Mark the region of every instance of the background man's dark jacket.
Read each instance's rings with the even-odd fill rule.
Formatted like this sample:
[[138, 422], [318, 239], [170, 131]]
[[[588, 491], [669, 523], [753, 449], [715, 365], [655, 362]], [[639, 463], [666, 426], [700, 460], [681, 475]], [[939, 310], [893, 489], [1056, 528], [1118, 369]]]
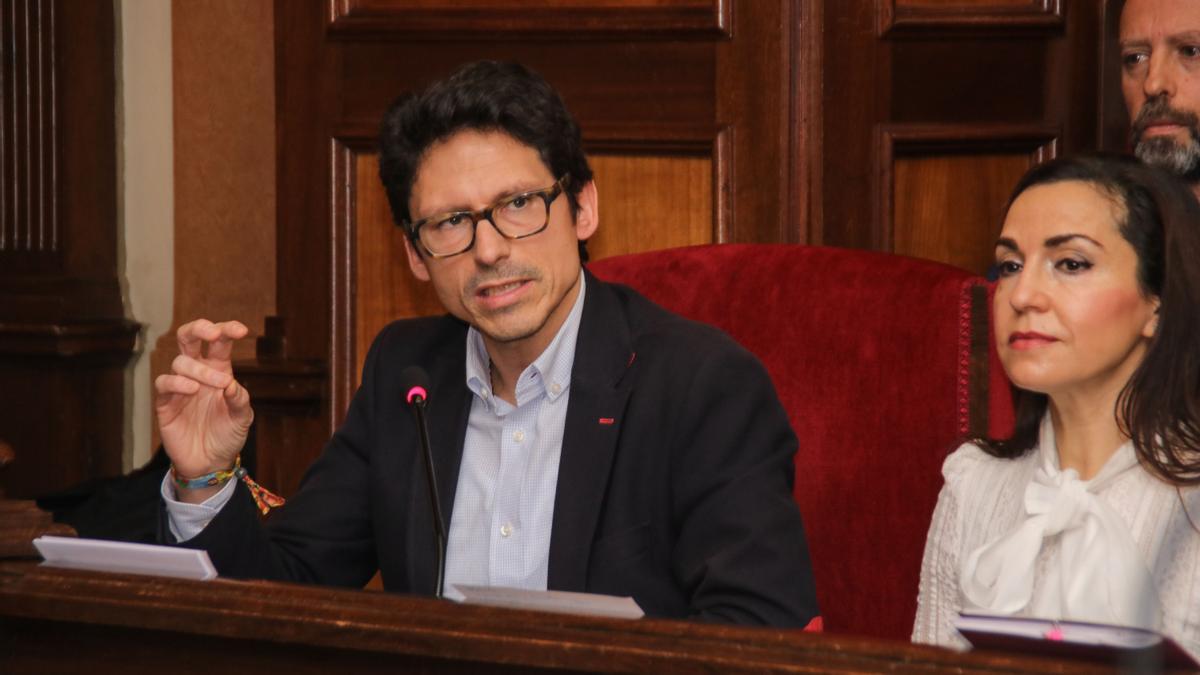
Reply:
[[[801, 517], [791, 497], [796, 440], [766, 372], [756, 358], [719, 331], [670, 314], [626, 287], [602, 283], [589, 275], [573, 370], [554, 510], [548, 572], [549, 588], [633, 596], [649, 615], [801, 627], [818, 612]], [[443, 512], [449, 525], [471, 400], [465, 381], [465, 324], [449, 316], [394, 322], [379, 334], [366, 359], [362, 382], [342, 426], [306, 475], [299, 492], [261, 528], [245, 487], [200, 535], [183, 545], [207, 549], [221, 574], [360, 587], [380, 568], [386, 590], [433, 594], [436, 576], [433, 531], [415, 424], [402, 399], [398, 375], [407, 365], [421, 365], [430, 373], [429, 422]]]

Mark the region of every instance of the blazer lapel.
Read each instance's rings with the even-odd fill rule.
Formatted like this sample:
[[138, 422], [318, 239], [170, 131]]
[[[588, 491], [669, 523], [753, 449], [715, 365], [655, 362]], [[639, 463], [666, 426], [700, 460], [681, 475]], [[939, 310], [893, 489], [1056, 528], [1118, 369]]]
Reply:
[[575, 355], [560, 461], [549, 554], [548, 585], [550, 589], [585, 589], [590, 551], [603, 501], [630, 387], [622, 379], [633, 357], [628, 326], [618, 299], [607, 285], [587, 273], [587, 289]]

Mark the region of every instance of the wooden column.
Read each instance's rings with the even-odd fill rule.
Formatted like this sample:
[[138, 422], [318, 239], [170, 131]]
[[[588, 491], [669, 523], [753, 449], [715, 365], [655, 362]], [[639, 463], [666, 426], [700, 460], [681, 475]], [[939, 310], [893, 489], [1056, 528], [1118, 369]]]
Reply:
[[114, 15], [112, 3], [57, 0], [3, 0], [0, 4], [0, 204], [0, 391], [6, 392], [0, 411], [0, 438], [13, 446], [17, 458], [0, 479], [0, 485], [10, 497], [37, 496], [89, 478], [118, 474], [122, 468], [124, 404], [124, 368], [133, 353], [139, 325], [124, 318], [118, 275], [118, 230], [116, 218], [116, 177]]

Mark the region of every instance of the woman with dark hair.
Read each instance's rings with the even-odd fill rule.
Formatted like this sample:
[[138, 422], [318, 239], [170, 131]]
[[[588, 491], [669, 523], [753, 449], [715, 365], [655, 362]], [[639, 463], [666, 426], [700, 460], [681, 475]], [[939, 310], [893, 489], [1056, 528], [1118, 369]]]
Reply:
[[1173, 637], [1194, 654], [1200, 654], [1200, 404], [1200, 207], [1186, 186], [1173, 177], [1124, 157], [1084, 157], [1052, 161], [1032, 169], [1014, 189], [996, 247], [997, 284], [993, 304], [994, 333], [1001, 361], [1014, 388], [1017, 416], [1014, 435], [1008, 440], [980, 440], [962, 445], [942, 466], [945, 480], [927, 537], [913, 640], [953, 646], [966, 645], [952, 624], [960, 611], [1106, 623], [1157, 629]]

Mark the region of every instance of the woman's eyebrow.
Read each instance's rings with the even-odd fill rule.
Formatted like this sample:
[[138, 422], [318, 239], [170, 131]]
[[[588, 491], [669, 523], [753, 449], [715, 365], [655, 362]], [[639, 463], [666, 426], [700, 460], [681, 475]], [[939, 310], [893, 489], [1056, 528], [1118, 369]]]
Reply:
[[1082, 239], [1091, 243], [1097, 247], [1103, 249], [1104, 247], [1101, 243], [1086, 235], [1075, 233], [1068, 233], [1047, 238], [1043, 244], [1048, 248], [1055, 248], [1075, 239]]
[[1001, 237], [995, 242], [995, 247], [1008, 249], [1019, 253], [1019, 247], [1013, 239], [1006, 237]]

